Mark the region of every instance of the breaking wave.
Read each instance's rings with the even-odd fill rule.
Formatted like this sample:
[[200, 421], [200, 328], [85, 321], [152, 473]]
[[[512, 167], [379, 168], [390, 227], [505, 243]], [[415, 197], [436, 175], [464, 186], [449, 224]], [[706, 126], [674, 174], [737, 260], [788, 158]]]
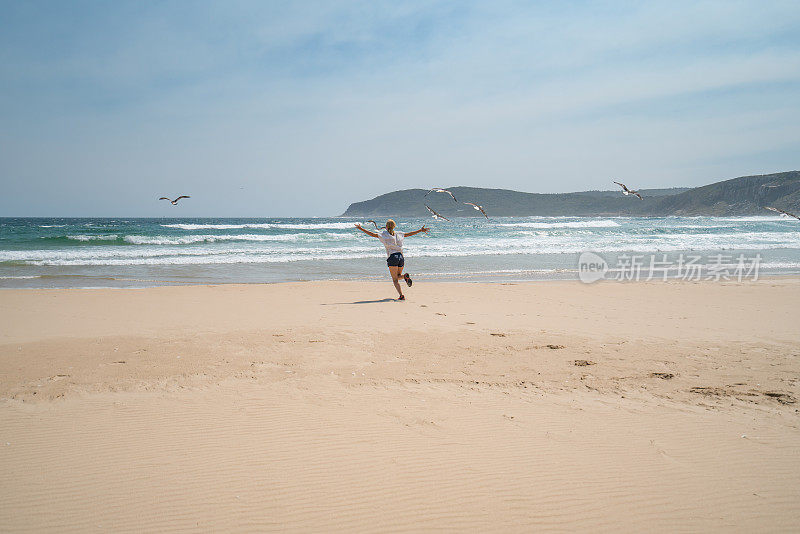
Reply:
[[508, 223], [501, 223], [497, 226], [508, 227], [535, 228], [545, 229], [550, 228], [608, 228], [619, 227], [620, 224], [611, 220], [599, 220], [595, 221], [584, 221], [562, 222], [555, 222], [551, 223], [543, 222], [530, 222]]
[[161, 227], [186, 230], [224, 230], [247, 229], [302, 229], [306, 230], [329, 229], [352, 229], [357, 221], [352, 222], [330, 223], [309, 223], [305, 224], [285, 223], [258, 223], [236, 224], [185, 224], [181, 223], [171, 224], [162, 224]]

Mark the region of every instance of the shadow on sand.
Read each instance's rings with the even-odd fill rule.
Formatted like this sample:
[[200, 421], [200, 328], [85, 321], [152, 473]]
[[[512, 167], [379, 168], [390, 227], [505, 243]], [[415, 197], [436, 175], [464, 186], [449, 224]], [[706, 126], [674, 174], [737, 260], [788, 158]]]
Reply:
[[385, 299], [373, 300], [368, 300], [349, 302], [328, 303], [324, 303], [321, 305], [336, 305], [357, 304], [368, 304], [377, 303], [392, 302], [396, 302], [398, 299], [390, 298], [383, 298]]

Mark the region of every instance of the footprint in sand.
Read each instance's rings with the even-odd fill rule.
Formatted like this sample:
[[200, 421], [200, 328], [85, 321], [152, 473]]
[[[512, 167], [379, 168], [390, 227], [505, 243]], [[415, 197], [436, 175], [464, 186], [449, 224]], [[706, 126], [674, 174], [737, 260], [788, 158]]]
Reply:
[[69, 377], [69, 375], [63, 374], [58, 374], [48, 378], [48, 381], [55, 382], [63, 379]]
[[781, 404], [787, 405], [794, 404], [796, 401], [794, 397], [788, 394], [779, 392], [763, 392], [763, 395], [770, 397], [775, 399]]
[[652, 378], [657, 378], [665, 380], [673, 379], [675, 375], [673, 373], [659, 372], [654, 372], [649, 375]]
[[572, 363], [576, 366], [586, 366], [595, 365], [596, 363], [592, 361], [586, 360], [576, 360]]
[[723, 388], [713, 387], [693, 387], [688, 391], [695, 393], [707, 396], [727, 396], [728, 393]]
[[556, 350], [565, 348], [565, 346], [564, 345], [548, 344], [546, 347], [553, 350]]

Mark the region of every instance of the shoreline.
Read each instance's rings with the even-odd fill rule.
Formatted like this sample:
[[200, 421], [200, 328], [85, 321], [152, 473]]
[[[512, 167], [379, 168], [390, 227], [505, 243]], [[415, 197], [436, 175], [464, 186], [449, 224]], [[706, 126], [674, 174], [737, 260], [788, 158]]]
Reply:
[[[305, 283], [380, 283], [384, 281], [381, 276], [366, 276], [360, 279], [352, 278], [318, 279], [299, 280], [212, 282], [195, 282], [171, 280], [135, 280], [122, 278], [102, 277], [97, 279], [124, 282], [140, 282], [147, 285], [43, 287], [6, 287], [0, 286], [0, 291], [29, 290], [88, 290], [111, 289], [146, 289], [162, 287], [194, 287], [278, 285], [282, 284]], [[577, 276], [577, 270], [574, 278], [503, 278], [499, 276], [494, 278], [466, 279], [448, 279], [453, 273], [436, 273], [436, 275], [427, 275], [423, 273], [416, 273], [413, 277], [426, 283], [441, 284], [483, 284], [567, 283], [571, 282], [582, 283]], [[656, 277], [650, 280], [624, 280], [604, 279], [588, 283], [587, 285], [602, 283], [636, 284], [643, 283], [696, 283], [700, 282], [721, 283], [733, 283], [756, 282], [761, 280], [780, 279], [787, 280], [800, 279], [800, 272], [760, 272], [756, 281], [745, 277], [741, 280], [688, 280], [677, 277], [663, 279]], [[64, 275], [65, 278], [75, 277], [92, 278], [84, 275]], [[46, 275], [46, 278], [56, 278], [60, 275]], [[471, 273], [458, 273], [467, 278]], [[387, 272], [385, 281], [391, 282]], [[41, 277], [23, 277], [28, 279]]]

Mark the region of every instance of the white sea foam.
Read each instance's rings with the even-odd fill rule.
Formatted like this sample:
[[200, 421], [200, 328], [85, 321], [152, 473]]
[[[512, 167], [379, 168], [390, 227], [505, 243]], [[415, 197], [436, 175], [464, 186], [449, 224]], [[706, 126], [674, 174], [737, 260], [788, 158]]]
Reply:
[[124, 237], [123, 240], [128, 243], [138, 245], [175, 245], [201, 243], [211, 243], [227, 241], [266, 242], [291, 242], [299, 240], [304, 234], [264, 235], [255, 234], [227, 235], [210, 235], [164, 236], [152, 236], [130, 235]]
[[[89, 258], [34, 260], [25, 261], [26, 265], [47, 266], [104, 266], [167, 265], [228, 264], [246, 263], [257, 264], [285, 263], [303, 261], [373, 259], [382, 258], [383, 254], [379, 251], [356, 253], [327, 253], [319, 251], [315, 253], [297, 254], [270, 254], [236, 253], [220, 255], [202, 255], [158, 256], [131, 258]], [[499, 250], [476, 250], [466, 254], [458, 250], [442, 251], [422, 251], [409, 257], [448, 258], [490, 256], [530, 256], [532, 251], [522, 248]], [[567, 255], [580, 253], [584, 249], [576, 248], [570, 249], [543, 247], [536, 251], [536, 254]], [[622, 252], [647, 254], [650, 250], [621, 250], [617, 248], [604, 247], [592, 249], [599, 253], [618, 253]], [[676, 252], [683, 249], [664, 248], [660, 252]], [[793, 267], [790, 265], [775, 265], [774, 267]]]
[[795, 269], [800, 268], [800, 262], [782, 261], [770, 261], [764, 262], [762, 261], [759, 265], [760, 268], [773, 269]]
[[119, 236], [115, 234], [108, 234], [104, 235], [71, 235], [65, 236], [69, 239], [86, 242], [91, 241], [112, 241], [117, 240]]
[[792, 220], [794, 219], [778, 216], [766, 215], [768, 216], [752, 216], [730, 217], [722, 217], [708, 218], [711, 220], [721, 221], [742, 222], [772, 222], [779, 221]]
[[697, 225], [687, 224], [685, 225], [675, 225], [668, 227], [671, 229], [709, 229], [732, 228], [736, 226], [734, 224], [722, 225], [711, 225], [713, 224], [705, 225]]
[[599, 220], [595, 221], [582, 221], [560, 222], [547, 223], [545, 222], [531, 222], [509, 223], [501, 223], [497, 226], [508, 227], [513, 227], [536, 228], [544, 229], [549, 228], [604, 228], [619, 227], [620, 224], [611, 220]]
[[[370, 247], [361, 250], [350, 248], [326, 250], [322, 249], [292, 249], [281, 251], [262, 252], [252, 251], [227, 251], [223, 253], [171, 254], [154, 254], [124, 257], [107, 255], [91, 257], [74, 255], [49, 257], [25, 258], [23, 262], [30, 265], [158, 265], [256, 263], [281, 263], [308, 260], [339, 260], [383, 257], [383, 251]], [[575, 254], [588, 250], [584, 247], [578, 246], [543, 245], [534, 248], [522, 246], [510, 247], [482, 247], [467, 251], [455, 248], [427, 248], [423, 247], [407, 254], [408, 258], [419, 257], [441, 257], [505, 256], [516, 255], [522, 256]], [[634, 253], [643, 254], [654, 253], [653, 247], [644, 246], [625, 246], [607, 245], [590, 248], [597, 253]], [[662, 253], [688, 251], [685, 247], [662, 245], [657, 251]], [[744, 247], [731, 247], [710, 249], [698, 248], [693, 251], [713, 250], [722, 252], [748, 249]], [[781, 247], [763, 247], [758, 250], [776, 249]]]
[[251, 263], [255, 264], [284, 263], [305, 260], [315, 261], [324, 260], [336, 260], [365, 258], [379, 256], [379, 254], [354, 254], [338, 253], [336, 254], [320, 254], [299, 256], [291, 254], [277, 254], [268, 256], [256, 254], [230, 254], [222, 256], [163, 256], [146, 258], [120, 259], [111, 258], [92, 260], [81, 260], [77, 259], [67, 260], [34, 261], [26, 262], [30, 265], [45, 266], [100, 266], [153, 265], [187, 265], [210, 264], [228, 264]]
[[[161, 258], [168, 257], [167, 263], [176, 264], [197, 262], [187, 258], [206, 257], [205, 263], [227, 263], [229, 256], [245, 255], [254, 262], [272, 262], [279, 256], [300, 260], [321, 257], [374, 257], [382, 251], [377, 243], [333, 233], [334, 239], [324, 237], [320, 234], [261, 235], [257, 234], [230, 235], [144, 236], [126, 236], [124, 240], [135, 245], [130, 247], [106, 246], [0, 251], [0, 261], [38, 262], [36, 264], [113, 265], [152, 263], [162, 263]], [[616, 233], [596, 235], [555, 234], [531, 232], [515, 232], [511, 235], [474, 237], [465, 241], [462, 236], [409, 239], [406, 243], [407, 254], [436, 257], [523, 254], [560, 254], [592, 250], [600, 252], [631, 252], [800, 249], [800, 232], [729, 232], [722, 234], [705, 233], [649, 234]], [[89, 236], [95, 238], [112, 236]]]
[[226, 263], [226, 256], [246, 255], [268, 261], [275, 257], [281, 255], [302, 259], [316, 255], [335, 257], [342, 255], [362, 254], [367, 253], [377, 254], [383, 251], [375, 246], [327, 247], [270, 247], [247, 245], [220, 247], [211, 244], [207, 246], [193, 247], [144, 245], [135, 247], [101, 247], [45, 250], [0, 251], [0, 261], [25, 262], [38, 265], [106, 265], [142, 264], [162, 258], [170, 258], [169, 263], [179, 264], [183, 262], [190, 263], [195, 262], [190, 258], [207, 257], [211, 260], [205, 263]]
[[[425, 261], [432, 272], [444, 270], [479, 275], [530, 273], [570, 270], [574, 261], [569, 255], [589, 250], [612, 255], [623, 253], [642, 254], [687, 252], [701, 254], [736, 254], [740, 251], [778, 251], [767, 254], [771, 262], [762, 263], [763, 269], [800, 269], [800, 233], [778, 216], [736, 218], [596, 218], [587, 220], [571, 217], [501, 218], [493, 221], [457, 220], [452, 223], [434, 223], [430, 235], [406, 239], [405, 246], [407, 258], [432, 258]], [[125, 266], [159, 266], [247, 264], [288, 264], [267, 271], [282, 272], [287, 278], [304, 277], [302, 273], [318, 271], [313, 261], [342, 261], [342, 267], [355, 260], [369, 260], [371, 266], [384, 255], [381, 245], [357, 232], [348, 232], [354, 223], [345, 221], [304, 223], [277, 220], [269, 223], [220, 224], [169, 224], [130, 222], [137, 230], [124, 229], [106, 222], [96, 231], [109, 233], [70, 235], [55, 248], [46, 239], [47, 246], [24, 249], [12, 246], [0, 251], [0, 262], [16, 262], [9, 274], [27, 275], [40, 272], [34, 266], [87, 266], [86, 272], [96, 272], [91, 266], [113, 266], [100, 272], [127, 273]], [[199, 279], [207, 271], [212, 278], [229, 269], [197, 269]], [[419, 225], [420, 221], [400, 221], [407, 227]], [[450, 263], [436, 258], [462, 258]], [[229, 272], [250, 272], [249, 267]], [[148, 269], [131, 269], [138, 275]]]
[[236, 224], [162, 224], [161, 227], [188, 230], [222, 230], [245, 229], [305, 229], [309, 230], [320, 229], [352, 229], [357, 222], [328, 223], [309, 223], [305, 224], [283, 223], [258, 223]]

